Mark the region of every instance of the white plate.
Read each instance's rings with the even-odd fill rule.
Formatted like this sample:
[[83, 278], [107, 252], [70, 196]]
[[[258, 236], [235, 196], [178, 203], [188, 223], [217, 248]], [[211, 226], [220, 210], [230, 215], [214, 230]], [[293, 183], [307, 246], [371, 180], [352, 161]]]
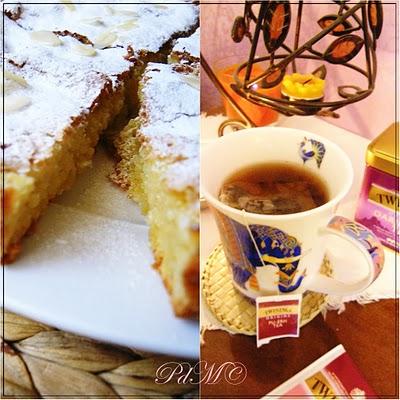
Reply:
[[175, 317], [171, 308], [169, 298], [158, 274], [151, 267], [153, 259], [148, 243], [148, 229], [136, 205], [118, 188], [109, 181], [107, 177], [112, 168], [112, 163], [100, 148], [96, 155], [93, 167], [81, 175], [71, 191], [67, 192], [48, 208], [36, 227], [34, 234], [23, 241], [23, 251], [17, 261], [4, 269], [5, 308], [58, 328], [96, 339], [155, 353], [161, 353], [187, 358], [199, 358], [199, 330], [197, 321], [186, 320]]

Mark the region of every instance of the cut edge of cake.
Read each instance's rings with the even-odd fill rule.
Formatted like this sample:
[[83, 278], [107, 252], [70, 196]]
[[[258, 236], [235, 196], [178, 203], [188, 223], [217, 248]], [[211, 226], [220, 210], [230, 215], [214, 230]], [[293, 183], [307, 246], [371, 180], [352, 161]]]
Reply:
[[[115, 182], [128, 191], [128, 195], [137, 202], [146, 216], [150, 227], [150, 240], [155, 260], [154, 264], [170, 294], [172, 304], [176, 315], [183, 317], [193, 317], [198, 315], [199, 309], [199, 233], [198, 142], [199, 108], [197, 102], [199, 95], [197, 86], [193, 87], [193, 81], [198, 81], [198, 67], [178, 64], [157, 64], [149, 63], [139, 85], [140, 110], [138, 117], [130, 121], [117, 138], [115, 144], [120, 160], [112, 177]], [[167, 99], [168, 91], [175, 94], [177, 113], [171, 99]]]

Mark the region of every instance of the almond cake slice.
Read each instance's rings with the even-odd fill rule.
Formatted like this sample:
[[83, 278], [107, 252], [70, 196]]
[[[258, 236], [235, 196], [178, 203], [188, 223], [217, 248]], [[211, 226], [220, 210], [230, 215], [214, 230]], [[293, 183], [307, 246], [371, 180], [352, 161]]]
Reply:
[[2, 200], [4, 208], [4, 236], [2, 240], [2, 255], [5, 261], [12, 261], [19, 249], [22, 237], [45, 209], [50, 200], [71, 186], [77, 173], [90, 163], [100, 135], [127, 106], [136, 106], [132, 102], [135, 97], [135, 81], [149, 59], [162, 60], [167, 58], [162, 53], [163, 45], [182, 32], [190, 32], [198, 21], [198, 8], [191, 4], [159, 6], [150, 4], [71, 4], [67, 3], [5, 4], [4, 24], [5, 102], [3, 157], [4, 196]]
[[[105, 54], [97, 54], [96, 61], [98, 68], [94, 65], [94, 61], [82, 62], [83, 58], [89, 58], [78, 54], [75, 56], [72, 49], [82, 44], [74, 38], [61, 38], [49, 32], [41, 37], [42, 44], [46, 40], [50, 45], [36, 44], [29, 33], [10, 20], [5, 18], [5, 70], [4, 105], [5, 109], [4, 122], [3, 164], [4, 182], [4, 243], [5, 261], [11, 261], [19, 249], [21, 239], [31, 225], [40, 215], [50, 200], [70, 186], [79, 171], [90, 163], [99, 135], [122, 109], [125, 99], [125, 80], [129, 78], [131, 63], [123, 59], [123, 49], [111, 49]], [[110, 68], [110, 75], [104, 72], [104, 64], [110, 55], [117, 61]], [[67, 55], [63, 58], [57, 58], [56, 51], [62, 51]]]
[[175, 313], [180, 316], [192, 316], [197, 314], [199, 309], [199, 242], [199, 106], [198, 69], [187, 65], [149, 63], [139, 84], [140, 111], [138, 117], [130, 121], [114, 142], [120, 158], [113, 179], [128, 191], [129, 196], [138, 202], [147, 217], [150, 228], [150, 239], [155, 259], [155, 267], [159, 272], [170, 294]]

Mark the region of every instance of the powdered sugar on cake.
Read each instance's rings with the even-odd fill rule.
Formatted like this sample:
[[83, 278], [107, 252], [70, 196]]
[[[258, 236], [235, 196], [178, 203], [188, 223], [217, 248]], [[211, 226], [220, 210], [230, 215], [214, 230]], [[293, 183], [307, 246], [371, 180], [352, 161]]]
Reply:
[[[127, 4], [118, 1], [101, 4], [88, 4], [84, 1], [77, 4], [62, 3], [58, 4], [23, 4], [21, 17], [18, 22], [26, 29], [37, 31], [43, 30], [58, 31], [66, 30], [86, 36], [93, 43], [99, 42], [100, 48], [105, 42], [106, 46], [131, 46], [135, 52], [141, 50], [156, 52], [176, 33], [187, 30], [196, 23], [198, 16], [198, 8], [193, 6], [190, 2], [179, 1], [183, 4], [148, 4], [142, 1], [138, 4]], [[48, 0], [43, 3], [55, 3]]]
[[[62, 139], [65, 128], [71, 124], [73, 116], [79, 116], [84, 109], [83, 104], [91, 105], [95, 100], [106, 83], [106, 77], [94, 72], [88, 73], [84, 72], [73, 74], [66, 84], [63, 73], [40, 73], [30, 65], [30, 60], [27, 60], [23, 68], [18, 68], [10, 65], [6, 68], [27, 81], [27, 87], [21, 86], [12, 90], [12, 94], [6, 95], [5, 100], [6, 113], [5, 118], [5, 164], [7, 169], [24, 173], [28, 172], [33, 162], [38, 162], [50, 155], [55, 142]], [[9, 105], [14, 103], [18, 99], [27, 99], [27, 104], [13, 111], [7, 112]]]
[[107, 85], [111, 87], [117, 84], [119, 74], [129, 70], [131, 64], [123, 58], [124, 49], [114, 49], [99, 51], [96, 57], [91, 57], [89, 62], [82, 60], [83, 56], [73, 55], [72, 48], [79, 43], [75, 38], [61, 37], [59, 46], [52, 47], [34, 43], [27, 32], [6, 18], [5, 35], [7, 43], [5, 57], [5, 86], [4, 90], [5, 100], [5, 161], [6, 169], [27, 174], [33, 162], [37, 162], [49, 156], [55, 142], [61, 140], [65, 129], [72, 123], [73, 119], [87, 112]]
[[165, 123], [174, 121], [181, 116], [199, 116], [199, 92], [188, 83], [187, 84], [186, 75], [174, 71], [173, 66], [167, 64], [149, 63], [144, 74], [143, 85], [141, 92], [143, 96], [143, 100], [141, 113], [146, 115], [147, 124], [153, 124], [161, 121]]
[[[197, 8], [190, 4], [179, 5], [129, 4], [29, 4], [25, 2], [20, 5], [6, 5], [5, 9], [8, 16], [16, 16], [15, 21], [4, 17], [5, 59], [5, 139], [3, 144], [6, 170], [27, 174], [34, 162], [44, 159], [50, 155], [54, 144], [62, 139], [65, 130], [77, 117], [87, 114], [103, 91], [113, 91], [120, 83], [120, 76], [135, 66], [124, 58], [129, 44], [137, 53], [141, 50], [156, 52], [174, 33], [186, 30], [197, 21]], [[55, 35], [52, 31], [68, 32], [78, 37]], [[85, 44], [78, 40], [80, 35], [86, 36], [90, 43]]]
[[199, 91], [192, 85], [188, 84], [184, 74], [176, 72], [173, 65], [150, 63], [147, 67], [143, 78], [141, 91], [142, 107], [140, 114], [141, 126], [139, 133], [151, 147], [154, 154], [161, 158], [167, 159], [171, 161], [166, 173], [166, 178], [172, 189], [181, 190], [187, 186], [191, 186], [197, 189], [199, 181], [198, 173], [199, 159]]
[[[53, 46], [47, 45], [45, 41], [41, 41], [32, 37], [32, 32], [24, 29], [14, 22], [5, 19], [5, 34], [6, 52], [5, 56], [19, 64], [22, 64], [29, 58], [31, 64], [35, 63], [38, 69], [46, 73], [55, 73], [56, 70], [60, 73], [66, 73], [68, 77], [74, 74], [78, 71], [96, 71], [107, 75], [111, 77], [115, 77], [114, 82], [116, 82], [118, 76], [132, 67], [132, 64], [123, 57], [126, 55], [126, 50], [118, 47], [103, 49], [96, 49], [89, 45], [83, 45], [80, 41], [73, 37], [67, 36], [54, 35], [60, 43]], [[93, 50], [95, 54], [88, 56], [77, 50], [82, 47]], [[41, 31], [50, 35], [53, 34], [49, 31]]]
[[191, 56], [199, 58], [200, 56], [200, 28], [198, 28], [195, 32], [194, 34], [187, 38], [178, 38], [172, 50], [172, 52], [179, 52], [183, 53], [185, 52], [191, 55]]

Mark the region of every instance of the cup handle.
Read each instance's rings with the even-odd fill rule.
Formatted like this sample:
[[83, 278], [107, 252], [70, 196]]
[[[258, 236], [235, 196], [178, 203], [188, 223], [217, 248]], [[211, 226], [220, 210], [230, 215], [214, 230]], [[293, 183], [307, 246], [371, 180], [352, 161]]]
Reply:
[[326, 227], [320, 230], [320, 235], [329, 235], [334, 234], [351, 243], [364, 255], [365, 261], [365, 265], [368, 269], [368, 276], [364, 278], [359, 282], [348, 284], [326, 276], [321, 274], [317, 274], [306, 288], [313, 291], [336, 295], [347, 295], [359, 293], [366, 289], [378, 276], [382, 270], [384, 262], [384, 250], [378, 238], [369, 229], [358, 223], [341, 216], [334, 216]]

